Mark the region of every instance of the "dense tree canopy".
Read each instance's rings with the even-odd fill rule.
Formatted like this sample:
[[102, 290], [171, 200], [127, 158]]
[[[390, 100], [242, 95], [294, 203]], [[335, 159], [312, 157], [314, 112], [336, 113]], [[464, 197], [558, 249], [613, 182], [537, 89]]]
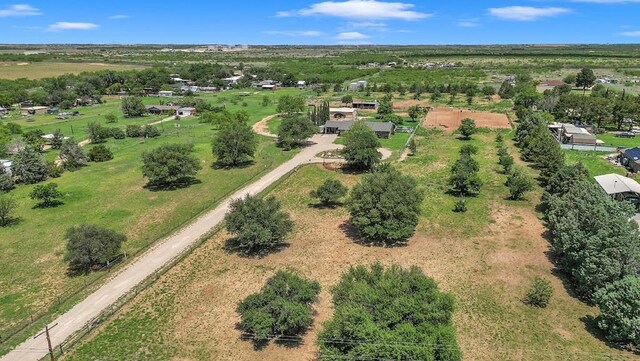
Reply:
[[369, 267], [363, 266], [352, 267], [342, 278], [340, 282], [332, 291], [335, 312], [332, 318], [326, 322], [318, 336], [318, 344], [320, 348], [320, 359], [379, 360], [436, 360], [447, 361], [462, 360], [462, 355], [456, 340], [456, 334], [452, 319], [454, 308], [454, 302], [452, 297], [439, 291], [435, 282], [424, 275], [418, 267], [403, 269], [396, 265], [385, 268], [378, 263]]
[[278, 144], [285, 149], [291, 149], [302, 144], [308, 138], [317, 132], [317, 128], [306, 116], [299, 114], [286, 114], [282, 116], [282, 121], [278, 130]]
[[418, 190], [416, 181], [412, 177], [405, 175], [390, 167], [379, 167], [381, 168], [368, 175], [352, 189], [349, 202], [350, 222], [358, 231], [365, 240], [392, 243], [405, 240], [412, 235], [417, 224], [423, 197], [422, 191]]
[[310, 191], [310, 196], [316, 198], [320, 200], [321, 204], [325, 206], [329, 206], [337, 204], [341, 198], [347, 195], [348, 190], [339, 180], [335, 179], [327, 179], [322, 185], [315, 190]]
[[257, 147], [257, 140], [251, 127], [242, 120], [235, 117], [228, 122], [226, 121], [214, 137], [212, 144], [212, 149], [213, 153], [216, 157], [219, 164], [227, 166], [236, 166], [253, 158], [255, 152]]
[[65, 255], [65, 259], [69, 264], [69, 268], [74, 271], [90, 271], [106, 265], [116, 257], [121, 254], [121, 245], [126, 240], [126, 236], [116, 232], [96, 225], [88, 224], [82, 224], [70, 228], [66, 231], [67, 247], [67, 251]]
[[38, 151], [28, 146], [22, 149], [15, 155], [12, 166], [12, 173], [18, 182], [28, 184], [34, 184], [46, 180], [49, 173], [48, 166]]
[[382, 156], [376, 149], [381, 145], [375, 133], [362, 121], [357, 121], [349, 131], [345, 133], [345, 139], [343, 153], [349, 167], [359, 170], [370, 170], [379, 162]]
[[306, 332], [313, 320], [312, 304], [317, 301], [320, 290], [320, 283], [302, 277], [291, 271], [278, 271], [275, 275], [268, 279], [261, 291], [250, 295], [238, 304], [237, 311], [241, 315], [240, 328], [245, 332], [244, 336], [251, 337], [257, 343], [265, 343], [274, 336], [282, 335], [287, 337], [298, 336]]
[[142, 156], [143, 164], [142, 170], [144, 176], [148, 178], [151, 185], [165, 187], [173, 187], [182, 184], [187, 183], [202, 167], [198, 159], [193, 154], [193, 144], [166, 144], [148, 152], [144, 152]]

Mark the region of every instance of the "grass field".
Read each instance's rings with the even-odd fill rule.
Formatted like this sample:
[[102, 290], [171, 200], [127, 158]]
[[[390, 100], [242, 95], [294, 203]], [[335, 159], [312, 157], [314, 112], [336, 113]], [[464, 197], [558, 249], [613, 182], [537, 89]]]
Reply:
[[123, 70], [140, 69], [144, 67], [135, 65], [107, 64], [105, 63], [76, 63], [54, 62], [35, 62], [31, 63], [21, 62], [0, 62], [0, 79], [17, 79], [21, 78], [34, 79], [38, 79], [58, 76], [66, 74], [78, 74], [84, 72], [89, 72], [103, 70]]
[[605, 159], [608, 154], [599, 152], [571, 151], [565, 150], [567, 162], [571, 163], [579, 161], [583, 163], [592, 177], [594, 176], [612, 173], [617, 173], [625, 176], [627, 172], [624, 167], [614, 165]]
[[[545, 229], [534, 209], [541, 193], [539, 189], [525, 201], [514, 202], [506, 200], [505, 176], [497, 172], [494, 133], [479, 134], [471, 142], [481, 149], [477, 156], [484, 184], [480, 195], [468, 199], [469, 212], [462, 214], [452, 213], [455, 198], [444, 191], [450, 166], [463, 142], [448, 134], [433, 131], [430, 136], [418, 137], [418, 154], [396, 165], [403, 171], [415, 176], [426, 195], [417, 232], [405, 246], [389, 248], [370, 247], [357, 243], [350, 236], [345, 208], [327, 209], [312, 207], [313, 201], [307, 194], [329, 177], [338, 178], [351, 188], [362, 176], [326, 170], [320, 165], [305, 166], [281, 182], [269, 192], [280, 199], [296, 224], [287, 248], [261, 259], [245, 258], [224, 251], [223, 244], [229, 236], [223, 231], [215, 235], [138, 296], [95, 333], [62, 359], [69, 360], [171, 359], [176, 360], [314, 360], [316, 350], [315, 336], [321, 325], [332, 313], [329, 290], [349, 266], [377, 261], [419, 266], [456, 300], [455, 324], [465, 360], [623, 360], [632, 356], [610, 348], [588, 331], [593, 328], [588, 322], [598, 311], [571, 296], [546, 255], [550, 246], [543, 236]], [[273, 343], [260, 350], [254, 349], [251, 343], [240, 339], [235, 308], [239, 300], [260, 289], [266, 279], [278, 270], [295, 268], [303, 274], [319, 281], [322, 288], [313, 326], [298, 345]], [[548, 309], [535, 309], [523, 304], [522, 299], [533, 276], [541, 276], [551, 280], [555, 293]]]
[[620, 147], [627, 148], [636, 147], [640, 146], [640, 136], [636, 136], [635, 138], [622, 138], [616, 137], [614, 133], [606, 133], [602, 134], [597, 134], [597, 138], [605, 142], [606, 145], [616, 147]]
[[[74, 172], [65, 172], [61, 178], [47, 180], [57, 183], [64, 196], [64, 205], [51, 209], [36, 209], [28, 194], [34, 186], [20, 185], [10, 192], [20, 204], [16, 214], [21, 218], [17, 225], [3, 229], [0, 244], [0, 304], [0, 335], [4, 335], [33, 314], [37, 315], [48, 309], [52, 311], [58, 296], [64, 297], [102, 275], [100, 272], [74, 277], [67, 276], [64, 260], [64, 232], [68, 227], [81, 223], [95, 223], [124, 232], [129, 237], [123, 248], [129, 254], [134, 254], [191, 219], [203, 211], [212, 207], [230, 193], [293, 156], [296, 151], [284, 152], [275, 146], [273, 140], [261, 136], [255, 163], [248, 167], [229, 170], [212, 168], [211, 139], [215, 132], [210, 125], [199, 123], [197, 117], [180, 120], [180, 128], [173, 127], [173, 122], [165, 123], [162, 137], [145, 140], [135, 139], [111, 140], [106, 144], [113, 150], [114, 160], [103, 163], [95, 163]], [[203, 168], [197, 175], [198, 183], [184, 189], [154, 192], [144, 188], [146, 181], [141, 174], [141, 153], [154, 148], [162, 143], [194, 143], [196, 155], [202, 162]], [[119, 100], [101, 107], [83, 109], [84, 114], [62, 125], [73, 126], [77, 133], [84, 134], [83, 125], [92, 117], [102, 117], [96, 113], [118, 106]], [[252, 121], [274, 112], [274, 106], [257, 109], [260, 96], [246, 98]], [[141, 119], [122, 119], [108, 126], [122, 126], [128, 122], [147, 122], [156, 118], [145, 117]], [[46, 125], [42, 123], [38, 126], [46, 132], [61, 125]], [[46, 159], [54, 159], [56, 152], [48, 151]], [[241, 105], [229, 105], [230, 110], [245, 108]], [[1, 344], [0, 354], [9, 345]]]

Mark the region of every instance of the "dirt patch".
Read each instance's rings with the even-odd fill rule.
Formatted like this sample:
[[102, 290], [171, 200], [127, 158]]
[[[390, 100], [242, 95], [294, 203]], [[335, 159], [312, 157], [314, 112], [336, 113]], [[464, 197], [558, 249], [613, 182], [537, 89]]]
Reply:
[[277, 137], [277, 135], [271, 133], [268, 128], [268, 122], [273, 119], [279, 116], [281, 114], [273, 114], [275, 115], [270, 115], [263, 118], [252, 126], [253, 131], [258, 134], [270, 137]]
[[418, 100], [413, 99], [409, 100], [397, 100], [393, 101], [393, 109], [399, 111], [407, 111], [411, 106], [418, 105], [422, 107], [426, 107], [429, 106], [429, 102], [426, 100]]
[[430, 128], [438, 128], [452, 131], [458, 128], [461, 123], [462, 119], [469, 118], [474, 119], [477, 126], [493, 129], [507, 128], [507, 129], [511, 128], [508, 118], [505, 114], [480, 111], [469, 110], [457, 108], [443, 107], [439, 107], [429, 111], [429, 112], [423, 123], [424, 126]]

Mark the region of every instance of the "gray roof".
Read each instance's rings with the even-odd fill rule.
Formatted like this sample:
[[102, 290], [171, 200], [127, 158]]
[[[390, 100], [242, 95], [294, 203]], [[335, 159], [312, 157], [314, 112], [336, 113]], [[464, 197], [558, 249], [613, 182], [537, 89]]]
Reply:
[[621, 193], [628, 193], [628, 192], [640, 194], [640, 185], [635, 180], [616, 174], [608, 174], [595, 177], [596, 182], [600, 185], [607, 194], [611, 195]]
[[[365, 124], [369, 126], [374, 132], [392, 132], [395, 128], [395, 124], [388, 122], [365, 122]], [[330, 120], [325, 123], [324, 128], [336, 128], [340, 131], [345, 131], [350, 130], [355, 122], [353, 121], [340, 121]]]

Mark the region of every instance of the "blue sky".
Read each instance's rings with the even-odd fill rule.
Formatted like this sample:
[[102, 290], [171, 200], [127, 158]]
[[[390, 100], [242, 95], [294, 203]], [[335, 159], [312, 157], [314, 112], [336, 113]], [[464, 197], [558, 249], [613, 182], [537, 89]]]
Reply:
[[263, 0], [230, 1], [226, 0], [185, 0], [181, 1], [147, 0], [38, 0], [10, 1], [0, 0], [0, 43], [108, 43], [203, 44], [226, 43], [249, 44], [492, 44], [547, 43], [640, 43], [640, 0], [526, 0], [516, 1], [494, 0], [357, 0], [313, 1]]

